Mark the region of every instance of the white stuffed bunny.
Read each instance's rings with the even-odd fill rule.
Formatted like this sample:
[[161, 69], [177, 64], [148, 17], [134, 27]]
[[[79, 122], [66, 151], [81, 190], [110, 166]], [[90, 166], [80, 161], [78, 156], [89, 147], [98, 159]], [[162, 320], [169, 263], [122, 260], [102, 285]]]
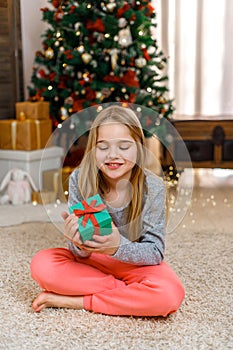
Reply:
[[34, 191], [38, 191], [30, 175], [25, 171], [21, 169], [11, 169], [6, 175], [3, 180], [0, 187], [0, 192], [4, 190], [6, 186], [6, 193], [2, 196], [0, 200], [1, 204], [13, 203], [11, 204], [16, 205], [27, 203], [31, 201], [31, 187], [32, 187]]

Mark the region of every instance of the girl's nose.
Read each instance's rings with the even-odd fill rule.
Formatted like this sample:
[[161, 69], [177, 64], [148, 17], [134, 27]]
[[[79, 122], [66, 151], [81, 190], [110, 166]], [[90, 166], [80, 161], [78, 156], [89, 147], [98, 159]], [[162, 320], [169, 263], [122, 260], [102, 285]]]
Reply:
[[109, 156], [107, 157], [112, 159], [117, 157], [118, 155], [117, 148], [113, 146], [112, 145], [109, 149], [108, 155]]

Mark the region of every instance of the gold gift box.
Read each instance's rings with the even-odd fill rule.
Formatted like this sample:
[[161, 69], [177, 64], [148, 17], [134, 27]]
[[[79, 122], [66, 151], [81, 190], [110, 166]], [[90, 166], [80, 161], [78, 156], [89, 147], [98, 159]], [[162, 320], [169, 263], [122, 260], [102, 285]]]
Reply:
[[56, 193], [53, 191], [42, 191], [38, 192], [32, 192], [32, 202], [38, 204], [43, 204], [43, 205], [52, 203], [56, 202]]
[[69, 181], [69, 177], [71, 173], [74, 169], [69, 167], [65, 167], [61, 169], [47, 170], [42, 173], [43, 189], [44, 189], [48, 191], [54, 191], [56, 194], [57, 199], [58, 199], [63, 202], [67, 202], [68, 194]]
[[41, 101], [33, 102], [26, 101], [24, 102], [16, 102], [15, 107], [16, 105], [16, 119], [21, 121], [25, 119], [35, 119], [40, 120], [49, 119], [50, 117], [50, 106], [49, 102], [45, 101]]
[[52, 119], [42, 120], [33, 120], [17, 121], [14, 119], [10, 119], [8, 120], [0, 120], [0, 149], [23, 150], [33, 150], [40, 149], [45, 147], [51, 135], [52, 131]]

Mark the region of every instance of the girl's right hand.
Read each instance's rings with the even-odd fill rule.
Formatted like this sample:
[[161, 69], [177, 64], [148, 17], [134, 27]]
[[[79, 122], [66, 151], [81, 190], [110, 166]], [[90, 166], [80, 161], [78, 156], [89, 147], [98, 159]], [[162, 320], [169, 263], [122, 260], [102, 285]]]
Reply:
[[74, 215], [76, 214], [69, 214], [66, 212], [62, 212], [61, 215], [64, 220], [64, 236], [69, 240], [74, 243], [77, 247], [82, 248], [83, 244], [80, 238], [80, 235], [78, 229], [78, 223], [77, 216]]

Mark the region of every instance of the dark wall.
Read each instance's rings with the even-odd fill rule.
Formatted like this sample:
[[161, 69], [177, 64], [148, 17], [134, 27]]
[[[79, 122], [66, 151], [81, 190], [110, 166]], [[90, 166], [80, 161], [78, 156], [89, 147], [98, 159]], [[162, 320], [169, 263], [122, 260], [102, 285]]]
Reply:
[[20, 17], [20, 1], [16, 0], [0, 0], [0, 119], [15, 118], [15, 102], [18, 101], [23, 100], [23, 79], [22, 56], [21, 34]]

